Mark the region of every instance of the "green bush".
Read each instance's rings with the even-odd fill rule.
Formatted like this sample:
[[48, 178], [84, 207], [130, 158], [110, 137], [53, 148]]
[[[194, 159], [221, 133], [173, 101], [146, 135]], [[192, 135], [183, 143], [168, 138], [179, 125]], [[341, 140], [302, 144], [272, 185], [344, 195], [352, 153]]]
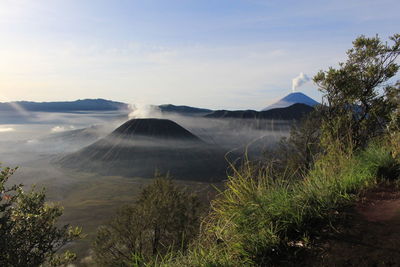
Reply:
[[184, 251], [187, 247], [188, 243], [196, 236], [199, 226], [199, 206], [200, 204], [196, 195], [187, 192], [173, 183], [170, 179], [162, 178], [156, 178], [153, 183], [143, 189], [138, 199], [134, 204], [121, 209], [110, 223], [99, 228], [93, 247], [95, 254], [95, 260], [98, 265], [103, 266], [148, 266], [157, 265], [174, 252], [178, 250]]
[[[394, 34], [390, 39], [392, 45], [383, 41], [377, 36], [370, 38], [361, 36], [354, 40], [352, 48], [347, 51], [347, 58], [346, 62], [339, 63], [338, 69], [331, 67], [326, 71], [320, 71], [313, 79], [317, 85], [319, 90], [323, 93], [323, 103], [326, 107], [326, 112], [323, 113], [323, 131], [333, 137], [341, 139], [343, 133], [350, 133], [352, 137], [351, 140], [356, 147], [365, 147], [372, 138], [380, 135], [390, 121], [390, 116], [398, 104], [393, 97], [399, 98], [399, 83], [391, 84], [391, 78], [395, 76], [400, 67], [397, 63], [396, 59], [400, 54], [400, 34]], [[341, 143], [348, 141], [345, 135]]]
[[4, 168], [0, 168], [0, 266], [38, 266], [43, 264], [58, 265], [66, 263], [75, 259], [75, 254], [68, 251], [58, 256], [56, 252], [66, 244], [71, 241], [80, 238], [81, 234], [81, 228], [73, 228], [67, 225], [60, 227], [57, 226], [57, 220], [62, 214], [62, 207], [45, 202], [45, 195], [44, 190], [40, 191], [24, 191], [22, 185], [7, 186], [8, 179], [14, 174], [16, 169]]

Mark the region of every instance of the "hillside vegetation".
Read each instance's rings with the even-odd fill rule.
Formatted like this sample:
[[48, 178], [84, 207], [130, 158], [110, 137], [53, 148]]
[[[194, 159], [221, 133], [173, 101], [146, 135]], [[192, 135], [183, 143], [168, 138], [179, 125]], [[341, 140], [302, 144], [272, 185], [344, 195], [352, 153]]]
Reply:
[[381, 170], [393, 168], [396, 164], [388, 148], [379, 144], [371, 144], [368, 148], [357, 153], [347, 153], [339, 150], [330, 152], [315, 162], [315, 166], [304, 179], [294, 182], [274, 178], [267, 170], [261, 170], [256, 173], [250, 165], [236, 172], [227, 182], [227, 187], [217, 199], [213, 201], [211, 213], [204, 222], [202, 235], [199, 241], [190, 252], [172, 265], [201, 266], [228, 266], [278, 264], [277, 262], [294, 260], [297, 251], [311, 246], [313, 233], [334, 219], [336, 210], [356, 198], [358, 193], [362, 190], [375, 185], [381, 177], [377, 176]]
[[[300, 252], [312, 247], [314, 231], [331, 224], [338, 209], [352, 202], [362, 190], [372, 187], [381, 179], [393, 179], [399, 177], [400, 82], [388, 86], [388, 80], [395, 75], [399, 67], [395, 61], [400, 52], [400, 34], [391, 38], [393, 46], [383, 43], [378, 37], [368, 38], [361, 36], [353, 42], [354, 47], [348, 51], [348, 62], [338, 64], [340, 68], [318, 73], [314, 78], [324, 96], [324, 105], [317, 110], [320, 124], [304, 123], [304, 127], [319, 127], [319, 131], [296, 130], [286, 144], [286, 159], [282, 162], [290, 162], [297, 159], [297, 153], [308, 157], [308, 162], [302, 162], [304, 166], [288, 165], [277, 169], [272, 163], [263, 168], [247, 162], [228, 179], [226, 188], [212, 203], [212, 211], [204, 220], [199, 238], [188, 252], [164, 264], [183, 266], [257, 266], [287, 264], [299, 258]], [[383, 93], [378, 92], [383, 88]]]

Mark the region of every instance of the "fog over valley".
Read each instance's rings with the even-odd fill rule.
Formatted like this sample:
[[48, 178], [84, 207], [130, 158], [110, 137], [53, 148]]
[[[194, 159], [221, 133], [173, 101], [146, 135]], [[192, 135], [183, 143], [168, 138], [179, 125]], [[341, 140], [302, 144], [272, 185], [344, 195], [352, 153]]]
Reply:
[[133, 202], [142, 187], [150, 182], [156, 171], [169, 175], [179, 183], [198, 193], [202, 198], [209, 199], [215, 192], [214, 185], [218, 185], [225, 179], [229, 161], [235, 163], [246, 151], [250, 157], [261, 157], [264, 150], [277, 144], [282, 137], [288, 136], [292, 121], [229, 118], [208, 118], [204, 116], [212, 111], [204, 110], [187, 112], [188, 108], [178, 108], [179, 112], [163, 111], [161, 106], [137, 105], [128, 110], [50, 112], [18, 110], [5, 110], [0, 113], [0, 158], [3, 166], [18, 167], [10, 182], [24, 184], [27, 191], [31, 185], [36, 184], [37, 188], [45, 187], [49, 201], [57, 201], [66, 208], [61, 222], [82, 226], [89, 237], [71, 245], [80, 249], [78, 255], [84, 257], [88, 255], [88, 248], [97, 227], [103, 223], [123, 205]]

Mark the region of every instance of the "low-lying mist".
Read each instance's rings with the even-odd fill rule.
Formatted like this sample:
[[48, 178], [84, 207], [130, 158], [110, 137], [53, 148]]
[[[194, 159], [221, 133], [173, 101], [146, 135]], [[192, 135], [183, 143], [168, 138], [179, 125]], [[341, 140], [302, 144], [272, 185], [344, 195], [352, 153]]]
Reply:
[[[267, 121], [239, 119], [209, 119], [200, 117], [158, 112], [146, 112], [139, 112], [130, 115], [114, 112], [57, 113], [31, 112], [28, 117], [18, 116], [7, 118], [7, 114], [0, 114], [0, 150], [0, 161], [3, 166], [20, 167], [9, 182], [14, 184], [21, 183], [28, 187], [33, 184], [46, 187], [48, 200], [60, 202], [65, 208], [65, 214], [62, 218], [63, 222], [81, 226], [88, 237], [80, 242], [73, 244], [83, 258], [87, 254], [90, 243], [98, 226], [105, 222], [120, 206], [134, 201], [141, 187], [151, 180], [139, 177], [123, 176], [110, 173], [103, 174], [86, 169], [76, 170], [61, 167], [55, 163], [58, 159], [78, 152], [106, 137], [118, 127], [131, 118], [147, 116], [172, 120], [189, 131], [200, 139], [203, 145], [195, 145], [203, 155], [205, 148], [218, 149], [222, 161], [227, 151], [238, 157], [247, 150], [252, 157], [260, 156], [263, 150], [276, 144], [283, 137], [289, 135], [290, 123], [282, 121]], [[202, 158], [188, 157], [194, 151], [193, 144], [178, 141], [158, 142], [145, 137], [111, 141], [125, 148], [115, 153], [125, 153], [129, 147], [140, 147], [136, 151], [155, 155], [155, 160], [163, 153], [171, 153], [171, 148], [179, 152], [168, 157], [170, 165], [185, 172], [193, 170], [192, 166], [181, 167], [182, 160], [210, 171], [209, 166]], [[182, 180], [178, 182], [197, 192], [201, 195], [207, 196], [213, 190], [208, 180], [201, 182]], [[138, 165], [146, 165], [146, 172], [154, 162], [149, 156], [145, 161], [138, 161]], [[115, 162], [116, 169], [126, 166], [121, 162]], [[93, 163], [96, 168], [105, 168], [102, 164]], [[217, 153], [211, 153], [209, 161]]]
[[[75, 152], [93, 143], [106, 136], [130, 118], [147, 116], [172, 120], [188, 130], [206, 143], [220, 148], [227, 152], [234, 152], [239, 155], [247, 151], [252, 156], [259, 156], [266, 149], [276, 144], [283, 137], [288, 135], [291, 126], [289, 122], [281, 121], [238, 119], [212, 119], [168, 113], [162, 113], [156, 109], [145, 108], [145, 111], [132, 112], [129, 117], [125, 114], [114, 112], [55, 113], [35, 112], [30, 112], [28, 118], [21, 117], [12, 124], [0, 124], [0, 161], [4, 165], [18, 166], [22, 168], [26, 165], [35, 166], [36, 162], [51, 162], [53, 158]], [[149, 141], [136, 139], [132, 140], [124, 140], [126, 146], [135, 145], [151, 145]], [[175, 144], [163, 142], [163, 146], [183, 146], [179, 142]], [[8, 114], [3, 113], [0, 117], [0, 121], [5, 121]]]

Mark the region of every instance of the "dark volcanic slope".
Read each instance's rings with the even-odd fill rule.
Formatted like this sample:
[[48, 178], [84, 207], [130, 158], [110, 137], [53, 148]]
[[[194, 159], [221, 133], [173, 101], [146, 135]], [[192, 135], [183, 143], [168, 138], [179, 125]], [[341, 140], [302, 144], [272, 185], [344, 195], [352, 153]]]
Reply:
[[263, 109], [263, 111], [279, 108], [285, 108], [297, 103], [304, 104], [313, 107], [319, 104], [318, 102], [304, 94], [304, 93], [299, 92], [295, 92], [289, 94], [277, 102]]
[[112, 136], [116, 137], [129, 138], [137, 136], [141, 136], [149, 138], [158, 138], [166, 140], [175, 140], [196, 141], [200, 141], [200, 139], [187, 130], [176, 123], [170, 120], [162, 119], [133, 119], [118, 127], [114, 132], [113, 130]]
[[227, 165], [224, 156], [224, 151], [214, 146], [209, 145], [173, 121], [161, 119], [134, 119], [123, 124], [108, 136], [76, 152], [62, 158], [59, 162], [63, 167], [98, 173], [104, 175], [118, 175], [132, 177], [153, 177], [156, 170], [162, 173], [170, 173], [173, 178], [179, 179], [209, 181], [216, 181], [224, 178]]
[[235, 111], [219, 110], [205, 116], [205, 117], [210, 118], [229, 118], [252, 119], [263, 119], [286, 120], [299, 120], [305, 115], [311, 112], [314, 108], [307, 105], [298, 103], [285, 108], [278, 108], [260, 112], [252, 110], [243, 110]]
[[314, 108], [310, 106], [305, 104], [298, 103], [284, 108], [278, 108], [260, 112], [260, 118], [265, 119], [272, 119], [291, 120], [299, 120], [305, 115], [306, 115], [314, 110]]

